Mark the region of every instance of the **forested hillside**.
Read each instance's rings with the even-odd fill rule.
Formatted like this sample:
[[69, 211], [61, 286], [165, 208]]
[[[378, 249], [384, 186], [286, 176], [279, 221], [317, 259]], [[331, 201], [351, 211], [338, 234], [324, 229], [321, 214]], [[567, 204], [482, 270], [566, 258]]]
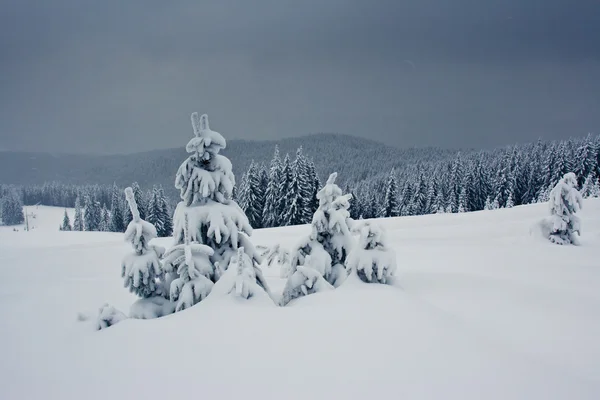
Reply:
[[[176, 194], [173, 188], [174, 173], [186, 155], [185, 148], [176, 148], [124, 155], [99, 156], [95, 155], [54, 155], [42, 153], [0, 152], [0, 183], [26, 185], [57, 181], [62, 183], [79, 185], [100, 184], [116, 184], [123, 187], [136, 180], [145, 190], [156, 184], [161, 184], [170, 195]], [[305, 154], [315, 162], [317, 172], [321, 178], [328, 176], [331, 171], [339, 171], [340, 182], [360, 180], [392, 168], [424, 161], [433, 161], [452, 157], [456, 152], [452, 150], [431, 148], [400, 149], [369, 140], [338, 134], [316, 134], [307, 136], [275, 141], [261, 141], [229, 140], [223, 154], [231, 159], [236, 177], [240, 177], [248, 168], [252, 160], [260, 164], [267, 164], [272, 156], [275, 145], [279, 146], [282, 155], [289, 153], [292, 158], [298, 147], [303, 146]]]

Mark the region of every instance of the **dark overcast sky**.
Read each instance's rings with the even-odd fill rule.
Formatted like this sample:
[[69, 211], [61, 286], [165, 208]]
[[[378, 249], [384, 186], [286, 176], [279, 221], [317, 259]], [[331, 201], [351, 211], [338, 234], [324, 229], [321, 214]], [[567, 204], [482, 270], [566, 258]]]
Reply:
[[484, 147], [535, 140], [538, 136], [554, 139], [600, 132], [600, 1], [594, 0], [400, 0], [384, 1], [298, 0], [168, 1], [2, 0], [0, 15], [0, 149], [109, 153], [182, 146], [193, 133], [188, 117], [192, 111], [208, 112], [212, 126], [227, 138], [270, 139], [319, 132], [337, 132], [370, 138], [399, 146]]

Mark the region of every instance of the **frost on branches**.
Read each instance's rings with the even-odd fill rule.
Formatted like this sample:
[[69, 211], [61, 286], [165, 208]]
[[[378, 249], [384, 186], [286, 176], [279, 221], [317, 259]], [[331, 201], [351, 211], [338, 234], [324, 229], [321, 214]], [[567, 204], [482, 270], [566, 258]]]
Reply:
[[194, 112], [191, 117], [195, 136], [187, 143], [186, 150], [190, 155], [177, 170], [175, 185], [180, 191], [181, 201], [175, 210], [173, 235], [176, 245], [165, 255], [165, 265], [173, 279], [170, 285], [171, 301], [177, 301], [177, 311], [189, 307], [200, 301], [210, 293], [212, 286], [227, 269], [239, 248], [243, 248], [255, 270], [255, 282], [269, 294], [268, 288], [258, 266], [262, 260], [256, 253], [249, 239], [252, 229], [245, 214], [231, 197], [235, 182], [231, 162], [218, 152], [226, 147], [226, 142], [222, 135], [210, 129], [207, 114], [200, 117]]
[[236, 255], [232, 260], [227, 270], [215, 285], [212, 292], [211, 299], [217, 296], [228, 296], [240, 300], [250, 300], [253, 302], [262, 302], [266, 305], [274, 306], [274, 303], [269, 293], [261, 286], [257, 282], [263, 279], [261, 271], [254, 266], [252, 259], [246, 252], [244, 248], [240, 247], [237, 251]]
[[[347, 275], [344, 265], [346, 257], [352, 247], [353, 241], [349, 227], [350, 221], [349, 210], [351, 194], [342, 195], [342, 190], [334, 183], [338, 173], [332, 173], [326, 184], [318, 193], [319, 207], [313, 216], [311, 233], [309, 237], [302, 241], [292, 253], [289, 275], [293, 276], [299, 265], [308, 265], [307, 256], [311, 256], [310, 266], [316, 269], [328, 283], [336, 287], [341, 284]], [[327, 254], [328, 258], [323, 255]]]
[[164, 262], [164, 271], [178, 277], [173, 279], [170, 285], [170, 300], [177, 303], [176, 312], [190, 307], [207, 297], [211, 290], [215, 280], [216, 270], [211, 262], [209, 257], [214, 254], [213, 249], [205, 245], [190, 241], [188, 217], [186, 213], [184, 216], [184, 243], [174, 246], [165, 253]]
[[368, 283], [380, 283], [384, 284], [391, 283], [396, 270], [396, 255], [394, 251], [386, 245], [385, 232], [378, 226], [370, 222], [363, 222], [356, 230], [359, 234], [359, 244], [351, 250], [346, 261], [346, 265], [351, 274], [356, 273], [361, 280]]
[[583, 201], [582, 197], [576, 188], [577, 184], [577, 176], [573, 173], [567, 173], [556, 185], [550, 193], [549, 203], [551, 216], [551, 231], [549, 237], [550, 241], [557, 244], [579, 244], [578, 236], [580, 235], [580, 219], [575, 214], [583, 207]]
[[141, 219], [134, 196], [132, 188], [128, 187], [125, 191], [126, 198], [133, 217], [126, 230], [124, 239], [132, 245], [134, 252], [123, 259], [122, 264], [122, 272], [121, 274], [124, 279], [124, 286], [137, 295], [143, 298], [147, 298], [166, 294], [159, 280], [163, 274], [160, 262], [159, 257], [164, 251], [162, 248], [149, 245], [150, 240], [157, 237], [156, 229], [153, 225]]

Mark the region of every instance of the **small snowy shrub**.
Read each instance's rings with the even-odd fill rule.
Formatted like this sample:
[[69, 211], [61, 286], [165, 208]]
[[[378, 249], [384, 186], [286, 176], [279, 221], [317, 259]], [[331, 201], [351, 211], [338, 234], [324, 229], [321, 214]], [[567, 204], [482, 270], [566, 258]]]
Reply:
[[[309, 266], [297, 266], [296, 270], [288, 279], [284, 288], [282, 296], [280, 300], [280, 305], [285, 306], [291, 301], [297, 298], [311, 294], [335, 289], [332, 285], [324, 279], [322, 275], [315, 269]], [[310, 260], [311, 256], [307, 256], [307, 265], [311, 264]]]
[[108, 304], [105, 304], [100, 308], [98, 316], [96, 326], [96, 330], [101, 330], [109, 327], [128, 318], [122, 312], [118, 310], [114, 307]]
[[549, 237], [550, 241], [557, 244], [579, 244], [578, 236], [581, 232], [579, 216], [575, 215], [583, 207], [583, 201], [582, 197], [576, 188], [577, 184], [577, 179], [574, 173], [567, 173], [556, 185], [549, 194], [549, 206], [550, 210], [552, 227]]
[[[320, 205], [313, 216], [311, 234], [297, 245], [292, 254], [288, 275], [293, 275], [299, 265], [305, 265], [306, 257], [314, 254], [312, 263], [325, 280], [335, 287], [339, 286], [347, 276], [344, 264], [348, 253], [353, 245], [353, 241], [349, 226], [351, 222], [349, 211], [349, 200], [353, 198], [351, 194], [342, 195], [342, 191], [335, 183], [337, 173], [332, 173], [326, 184], [316, 195]], [[320, 264], [324, 261], [321, 250], [327, 253], [330, 258], [329, 265]]]
[[156, 231], [153, 225], [141, 219], [138, 210], [132, 189], [128, 187], [125, 191], [126, 197], [133, 216], [132, 220], [129, 224], [125, 233], [125, 240], [132, 245], [134, 252], [124, 258], [122, 262], [121, 275], [124, 279], [124, 286], [137, 295], [144, 298], [160, 295], [165, 295], [165, 291], [159, 281], [163, 274], [160, 262], [159, 257], [164, 250], [162, 248], [149, 245], [149, 241], [157, 236]]
[[385, 232], [378, 226], [370, 222], [364, 222], [355, 229], [359, 234], [359, 245], [352, 249], [346, 261], [346, 266], [352, 273], [356, 273], [361, 280], [368, 283], [390, 283], [396, 271], [396, 255], [394, 251], [385, 244]]

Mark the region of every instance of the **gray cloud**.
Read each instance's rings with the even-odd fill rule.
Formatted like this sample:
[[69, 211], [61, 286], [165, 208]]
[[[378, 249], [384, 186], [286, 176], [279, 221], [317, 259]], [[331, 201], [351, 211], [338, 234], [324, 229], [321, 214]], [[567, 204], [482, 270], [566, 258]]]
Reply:
[[481, 147], [535, 140], [538, 136], [553, 139], [600, 131], [600, 5], [595, 1], [540, 0], [495, 2], [478, 0], [341, 1], [180, 1], [171, 3], [162, 1], [57, 1], [10, 0], [0, 17], [0, 148], [59, 151], [124, 152], [183, 145], [191, 133], [189, 114], [194, 111], [208, 112], [215, 127], [229, 138], [276, 138], [316, 132], [339, 132], [376, 139], [403, 146]]

